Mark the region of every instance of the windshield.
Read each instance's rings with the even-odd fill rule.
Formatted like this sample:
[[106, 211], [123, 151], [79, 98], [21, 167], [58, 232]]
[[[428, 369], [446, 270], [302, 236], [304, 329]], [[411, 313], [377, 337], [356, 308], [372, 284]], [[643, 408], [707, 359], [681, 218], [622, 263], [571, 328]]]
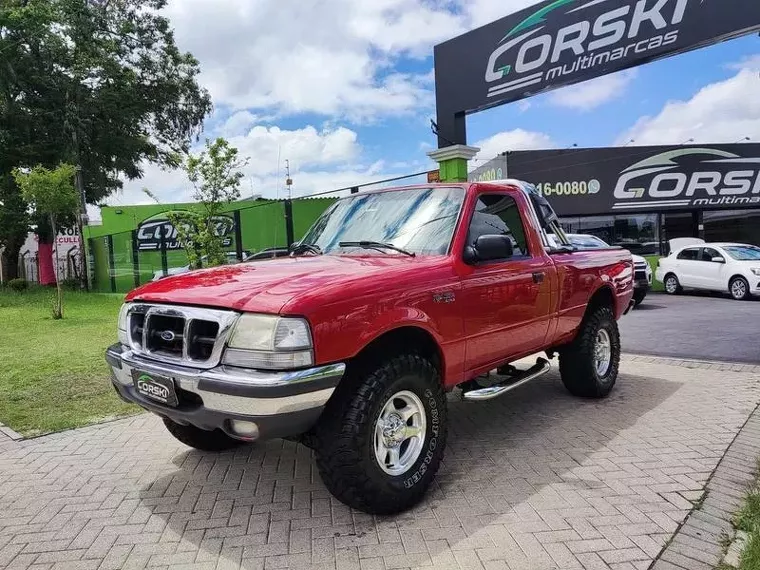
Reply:
[[723, 248], [729, 256], [738, 261], [760, 261], [760, 247], [746, 245], [748, 246], [729, 246]]
[[[465, 194], [462, 188], [423, 188], [355, 195], [338, 201], [321, 216], [307, 233], [300, 243], [317, 245], [324, 254], [341, 248], [339, 243], [353, 241], [368, 241], [386, 243], [416, 254], [442, 255], [447, 253]], [[365, 250], [363, 253], [384, 254], [373, 250]]]

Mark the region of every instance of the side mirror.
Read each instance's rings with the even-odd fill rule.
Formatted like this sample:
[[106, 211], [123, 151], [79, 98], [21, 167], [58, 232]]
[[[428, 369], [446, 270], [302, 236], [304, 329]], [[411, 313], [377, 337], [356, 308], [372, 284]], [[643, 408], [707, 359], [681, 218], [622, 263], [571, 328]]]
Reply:
[[724, 257], [720, 256], [715, 256], [717, 257], [712, 257], [711, 261], [715, 263], [725, 264], [726, 262]]
[[467, 263], [473, 263], [505, 259], [512, 257], [514, 252], [512, 242], [508, 235], [484, 235], [477, 238], [474, 244], [466, 248], [464, 254], [464, 261]]

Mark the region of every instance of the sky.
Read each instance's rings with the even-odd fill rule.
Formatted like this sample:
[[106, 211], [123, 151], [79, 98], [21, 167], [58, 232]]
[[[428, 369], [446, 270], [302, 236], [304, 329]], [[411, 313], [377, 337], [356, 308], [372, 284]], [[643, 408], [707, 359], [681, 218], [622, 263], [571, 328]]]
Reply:
[[[426, 154], [437, 145], [428, 121], [435, 116], [433, 54], [434, 45], [536, 3], [532, 0], [301, 0], [296, 4], [274, 0], [170, 0], [165, 12], [173, 25], [180, 50], [190, 51], [201, 63], [200, 81], [211, 92], [215, 110], [205, 123], [203, 137], [225, 136], [249, 160], [241, 188], [243, 196], [285, 197], [285, 160], [289, 162], [294, 197], [437, 168]], [[760, 37], [752, 35], [475, 114], [467, 118], [468, 143], [482, 149], [470, 165], [476, 167], [504, 150], [631, 145], [734, 142], [747, 138], [760, 143]], [[143, 179], [125, 182], [124, 189], [107, 200], [112, 206], [152, 202], [143, 191], [147, 186], [164, 204], [191, 200], [192, 189], [183, 173], [145, 164]]]

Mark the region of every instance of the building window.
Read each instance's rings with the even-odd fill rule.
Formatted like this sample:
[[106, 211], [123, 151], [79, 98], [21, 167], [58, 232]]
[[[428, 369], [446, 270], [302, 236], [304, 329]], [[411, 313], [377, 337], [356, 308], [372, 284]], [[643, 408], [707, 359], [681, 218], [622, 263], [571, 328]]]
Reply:
[[703, 215], [704, 237], [706, 242], [736, 242], [754, 245], [760, 245], [760, 210], [728, 210], [726, 211], [705, 211]]
[[563, 227], [568, 233], [593, 235], [614, 246], [623, 247], [635, 254], [642, 255], [655, 255], [659, 253], [659, 232], [657, 214], [642, 214], [638, 215], [616, 216], [599, 216], [564, 218], [561, 221]]

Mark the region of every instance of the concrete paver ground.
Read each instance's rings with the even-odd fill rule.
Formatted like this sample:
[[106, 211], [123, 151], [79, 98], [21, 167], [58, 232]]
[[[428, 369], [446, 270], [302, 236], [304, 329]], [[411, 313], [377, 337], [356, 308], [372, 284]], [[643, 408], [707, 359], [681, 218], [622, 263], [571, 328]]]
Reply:
[[0, 442], [0, 568], [73, 569], [125, 569], [328, 568], [332, 569], [457, 568], [526, 570], [560, 568], [632, 570], [647, 569], [699, 498], [710, 475], [739, 430], [760, 401], [759, 369], [731, 372], [732, 366], [680, 364], [655, 358], [625, 358], [618, 387], [606, 401], [584, 401], [569, 396], [554, 373], [490, 403], [465, 403], [452, 393], [450, 405], [450, 435], [444, 465], [428, 498], [417, 508], [400, 516], [379, 518], [352, 511], [329, 496], [318, 476], [310, 449], [280, 439], [218, 455], [193, 451], [172, 439], [155, 416], [147, 415], [21, 442]]

